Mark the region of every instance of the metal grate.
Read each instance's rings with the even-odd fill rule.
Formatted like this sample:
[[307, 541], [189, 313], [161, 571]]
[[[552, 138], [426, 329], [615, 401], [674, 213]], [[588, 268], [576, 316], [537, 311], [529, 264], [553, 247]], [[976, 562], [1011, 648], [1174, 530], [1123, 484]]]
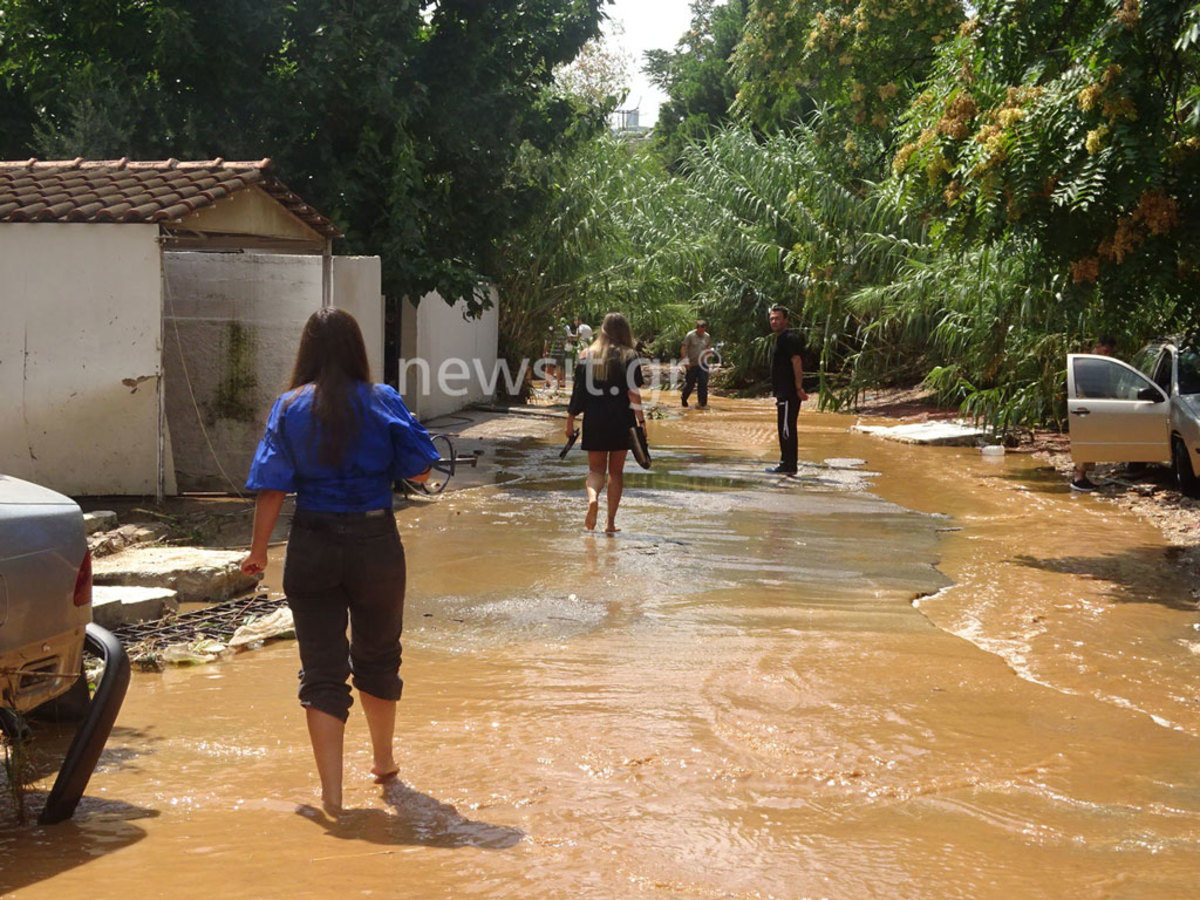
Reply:
[[219, 603], [209, 607], [154, 621], [121, 626], [112, 631], [124, 644], [130, 645], [149, 640], [161, 640], [169, 643], [186, 642], [202, 637], [226, 640], [241, 626], [286, 605], [286, 598], [272, 598], [264, 593], [248, 598], [244, 597]]

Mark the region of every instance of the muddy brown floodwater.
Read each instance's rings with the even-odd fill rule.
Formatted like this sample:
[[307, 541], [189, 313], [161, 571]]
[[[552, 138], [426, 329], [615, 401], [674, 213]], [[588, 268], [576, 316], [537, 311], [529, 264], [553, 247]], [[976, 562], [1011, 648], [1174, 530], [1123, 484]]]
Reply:
[[654, 472], [630, 471], [616, 538], [581, 531], [583, 454], [557, 459], [559, 421], [543, 420], [545, 437], [490, 447], [477, 477], [487, 483], [399, 513], [411, 569], [398, 748], [402, 782], [382, 789], [369, 782], [364, 722], [355, 710], [349, 730], [347, 816], [333, 824], [305, 810], [317, 792], [295, 689], [295, 647], [285, 642], [217, 664], [135, 676], [116, 731], [75, 821], [60, 826], [0, 831], [0, 883], [13, 898], [75, 898], [126, 895], [195, 897], [782, 898], [1189, 898], [1200, 881], [1200, 616], [1157, 531], [1108, 503], [1067, 492], [1061, 478], [1024, 457], [986, 458], [969, 449], [909, 447], [849, 432], [852, 417], [804, 413], [801, 476], [793, 482], [762, 474], [774, 451], [773, 411], [766, 402], [715, 400], [715, 409], [651, 423]]

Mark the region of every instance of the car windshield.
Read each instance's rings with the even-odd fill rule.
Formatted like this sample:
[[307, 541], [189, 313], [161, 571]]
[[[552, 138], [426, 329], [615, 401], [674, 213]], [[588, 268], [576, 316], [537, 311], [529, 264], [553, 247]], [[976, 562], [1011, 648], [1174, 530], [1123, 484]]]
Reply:
[[1131, 361], [1132, 365], [1148, 377], [1152, 377], [1155, 364], [1163, 347], [1162, 343], [1152, 343], [1142, 348], [1136, 353]]
[[1180, 394], [1193, 394], [1200, 393], [1200, 351], [1189, 349], [1179, 351], [1178, 358], [1178, 389]]

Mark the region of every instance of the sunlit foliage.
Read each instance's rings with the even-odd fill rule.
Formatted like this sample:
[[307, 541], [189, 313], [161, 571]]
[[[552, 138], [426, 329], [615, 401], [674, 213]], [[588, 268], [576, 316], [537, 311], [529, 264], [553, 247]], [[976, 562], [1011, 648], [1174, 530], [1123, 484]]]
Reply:
[[570, 154], [541, 155], [527, 147], [520, 164], [523, 177], [547, 185], [549, 200], [540, 216], [530, 220], [500, 246], [495, 264], [500, 302], [501, 354], [511, 361], [540, 356], [547, 333], [578, 314], [595, 326], [608, 311], [623, 311], [638, 339], [649, 340], [664, 334], [679, 334], [691, 315], [690, 286], [694, 280], [694, 248], [688, 223], [677, 214], [682, 204], [682, 185], [668, 177], [656, 158], [640, 146], [606, 135]]
[[964, 15], [958, 0], [759, 0], [751, 5], [743, 38], [734, 56], [738, 90], [736, 107], [759, 129], [776, 130], [809, 121], [815, 110], [825, 111], [821, 124], [844, 150], [847, 170], [872, 176], [882, 165], [881, 147], [888, 144], [893, 129], [912, 96], [914, 86], [925, 78], [938, 45], [953, 36]]
[[942, 51], [933, 74], [909, 112], [892, 165], [914, 206], [968, 244], [1011, 237], [1034, 241], [1045, 255], [1047, 272], [1101, 302], [1128, 308], [1154, 296], [1180, 297], [1200, 292], [1200, 139], [1195, 102], [1200, 74], [1200, 8], [1195, 3], [1110, 0], [1106, 3], [1042, 2], [1018, 3], [980, 2], [977, 14]]

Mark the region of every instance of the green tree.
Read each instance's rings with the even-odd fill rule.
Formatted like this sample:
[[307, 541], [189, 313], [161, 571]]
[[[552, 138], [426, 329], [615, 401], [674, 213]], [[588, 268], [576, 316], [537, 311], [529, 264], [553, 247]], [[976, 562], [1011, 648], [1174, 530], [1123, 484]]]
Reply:
[[731, 56], [742, 36], [747, 4], [742, 0], [731, 0], [719, 4], [712, 0], [693, 0], [691, 26], [672, 51], [658, 50], [647, 51], [645, 70], [651, 81], [667, 94], [668, 99], [660, 106], [654, 137], [656, 149], [671, 168], [678, 162], [687, 143], [705, 138], [717, 128], [729, 121], [731, 107], [736, 97], [736, 86], [730, 68]]
[[689, 247], [682, 219], [675, 215], [681, 203], [681, 184], [667, 176], [657, 159], [643, 147], [606, 134], [564, 155], [538, 156], [528, 151], [523, 160], [531, 178], [543, 179], [552, 189], [541, 215], [530, 219], [500, 247], [499, 297], [501, 354], [515, 364], [521, 359], [541, 356], [545, 337], [557, 323], [579, 313], [595, 324], [609, 311], [625, 312], [637, 337], [644, 340], [665, 333], [682, 337], [684, 324], [695, 315], [689, 296], [692, 268], [679, 262]]
[[[1061, 285], [1048, 274], [1040, 248], [1032, 242], [1015, 240], [983, 244], [958, 252], [927, 236], [924, 240], [904, 242], [891, 276], [857, 288], [844, 302], [859, 326], [855, 339], [859, 349], [848, 358], [845, 400], [870, 387], [891, 382], [912, 383], [922, 380], [936, 391], [941, 401], [1001, 431], [1042, 423], [1062, 424], [1065, 410], [1062, 382], [1066, 353], [1077, 350], [1082, 336], [1104, 333], [1127, 334], [1126, 328], [1108, 329], [1091, 306], [1064, 302]], [[875, 248], [896, 247], [895, 236], [879, 234], [870, 239]]]
[[602, 127], [604, 115], [553, 88], [553, 72], [598, 33], [604, 0], [293, 0], [208, 0], [0, 0], [0, 116], [8, 127], [0, 138], [5, 156], [176, 158], [273, 158], [284, 180], [346, 231], [346, 250], [381, 255], [385, 291], [393, 298], [436, 290], [449, 300], [464, 297], [481, 306], [492, 246], [536, 209], [541, 198], [530, 184], [510, 177], [520, 148], [526, 144], [545, 152], [570, 146]]
[[1140, 303], [1157, 312], [1164, 299], [1177, 298], [1194, 312], [1200, 268], [1200, 140], [1196, 100], [1200, 93], [1200, 5], [1193, 2], [1118, 0], [1094, 4], [1046, 1], [1018, 4], [988, 0], [944, 49], [929, 81], [910, 109], [893, 164], [914, 208], [938, 220], [960, 246], [1013, 239], [1034, 243], [1044, 253], [1047, 277], [1061, 280], [1067, 301], [1078, 305], [1101, 304], [1108, 319], [1135, 317]]
[[803, 122], [819, 124], [824, 136], [844, 150], [844, 170], [874, 178], [885, 170], [880, 149], [888, 144], [898, 117], [907, 106], [915, 86], [925, 78], [938, 44], [950, 37], [964, 16], [958, 0], [756, 0], [749, 11], [744, 36], [734, 55], [734, 72], [739, 85], [736, 108], [761, 130], [776, 131]]
[[[845, 301], [856, 288], [888, 277], [909, 245], [923, 236], [923, 226], [917, 220], [905, 220], [882, 198], [859, 191], [840, 179], [816, 130], [806, 126], [760, 138], [745, 124], [727, 127], [706, 142], [688, 148], [683, 166], [686, 203], [676, 214], [688, 225], [694, 257], [679, 257], [691, 266], [697, 308], [712, 321], [712, 333], [727, 342], [726, 355], [747, 382], [765, 375], [769, 346], [766, 331], [767, 310], [777, 302], [789, 308], [793, 324], [804, 332], [810, 360], [807, 369], [819, 373], [823, 403], [837, 402], [838, 375], [857, 348], [861, 324]], [[875, 239], [879, 234], [891, 234], [890, 245]]]
[[[632, 72], [632, 56], [615, 44], [606, 35], [588, 41], [570, 63], [560, 67], [555, 74], [556, 82], [567, 94], [575, 97], [587, 106], [601, 110], [607, 115], [614, 111], [629, 89]], [[623, 32], [619, 25], [613, 25], [614, 37], [619, 37]]]

